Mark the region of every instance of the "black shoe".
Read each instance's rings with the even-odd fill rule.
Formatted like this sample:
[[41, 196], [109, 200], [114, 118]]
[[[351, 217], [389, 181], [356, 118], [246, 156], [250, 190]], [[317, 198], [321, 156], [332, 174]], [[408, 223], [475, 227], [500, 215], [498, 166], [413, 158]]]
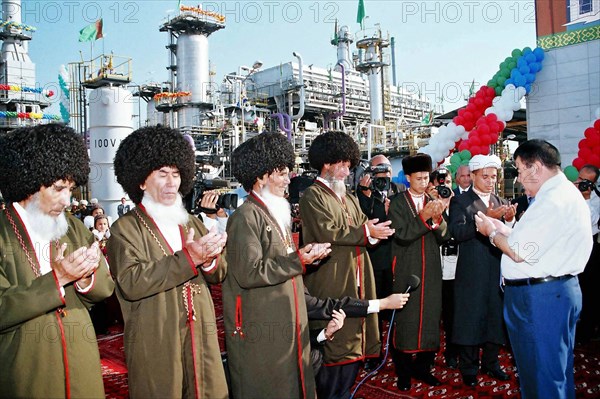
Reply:
[[492, 369], [482, 368], [482, 373], [484, 373], [497, 380], [504, 381], [506, 381], [510, 379], [509, 375], [507, 374], [499, 368], [497, 369]]
[[421, 373], [416, 373], [414, 374], [414, 378], [423, 382], [428, 385], [433, 386], [437, 386], [441, 385], [441, 382], [435, 377], [429, 373], [425, 372]]
[[446, 357], [445, 360], [447, 367], [451, 369], [457, 369], [458, 367], [458, 360], [454, 357]]
[[400, 391], [407, 391], [411, 389], [411, 377], [399, 376], [397, 379], [397, 386]]
[[365, 360], [363, 369], [368, 372], [375, 370], [379, 365], [381, 363], [382, 359], [378, 357], [379, 358], [370, 358]]
[[473, 375], [463, 375], [462, 377], [464, 385], [471, 387], [473, 387], [477, 385], [478, 383], [477, 377]]

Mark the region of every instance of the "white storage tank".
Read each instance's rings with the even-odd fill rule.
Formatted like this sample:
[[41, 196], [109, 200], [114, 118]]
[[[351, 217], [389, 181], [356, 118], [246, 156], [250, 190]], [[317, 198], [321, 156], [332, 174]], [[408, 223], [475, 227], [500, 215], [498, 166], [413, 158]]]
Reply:
[[90, 186], [92, 197], [97, 198], [99, 203], [103, 206], [105, 213], [111, 216], [113, 220], [117, 220], [117, 207], [125, 193], [117, 182], [114, 172], [113, 160], [121, 141], [133, 131], [132, 122], [132, 103], [128, 100], [132, 97], [130, 92], [119, 87], [106, 86], [93, 90], [89, 96], [89, 119], [90, 125], [89, 129], [90, 145]]

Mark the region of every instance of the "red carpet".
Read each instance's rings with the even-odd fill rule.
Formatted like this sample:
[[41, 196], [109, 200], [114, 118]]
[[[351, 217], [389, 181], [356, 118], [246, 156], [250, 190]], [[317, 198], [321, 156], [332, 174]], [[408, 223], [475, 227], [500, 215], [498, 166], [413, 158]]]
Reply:
[[[431, 387], [413, 381], [413, 388], [404, 394], [396, 389], [396, 377], [392, 363], [389, 359], [385, 366], [361, 386], [355, 397], [367, 399], [426, 398], [462, 398], [466, 399], [487, 398], [520, 398], [517, 376], [511, 353], [502, 350], [500, 359], [503, 368], [512, 378], [506, 382], [498, 382], [487, 376], [479, 376], [479, 386], [472, 388], [463, 387], [459, 372], [445, 367], [443, 356], [438, 355], [433, 373], [443, 384], [439, 387]], [[119, 399], [128, 397], [127, 374], [123, 350], [123, 341], [122, 326], [114, 326], [110, 328], [110, 334], [98, 336], [105, 389], [107, 398]], [[577, 346], [575, 352], [576, 398], [600, 398], [600, 342], [597, 341], [585, 346]], [[224, 334], [221, 295], [220, 287], [214, 287], [213, 292], [219, 330], [219, 342], [224, 351]], [[361, 370], [357, 382], [368, 374]]]

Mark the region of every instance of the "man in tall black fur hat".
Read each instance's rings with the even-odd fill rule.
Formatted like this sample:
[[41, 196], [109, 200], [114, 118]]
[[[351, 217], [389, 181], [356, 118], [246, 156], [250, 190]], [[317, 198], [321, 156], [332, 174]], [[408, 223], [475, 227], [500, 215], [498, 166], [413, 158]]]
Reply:
[[[440, 345], [440, 323], [442, 303], [442, 275], [440, 245], [450, 238], [442, 213], [448, 207], [449, 199], [435, 199], [427, 193], [429, 178], [432, 168], [432, 160], [428, 154], [417, 154], [402, 159], [403, 169], [410, 186], [406, 191], [393, 198], [390, 205], [389, 216], [395, 231], [392, 247], [392, 257], [394, 261], [394, 292], [404, 292], [411, 274], [420, 277], [421, 283], [404, 309], [396, 315], [395, 322], [393, 358], [398, 376], [398, 388], [403, 391], [411, 389], [411, 376], [433, 386], [441, 385], [439, 381], [429, 372]], [[416, 356], [414, 362], [411, 358], [415, 352]]]
[[77, 186], [86, 184], [89, 172], [89, 160], [83, 140], [70, 128], [57, 123], [17, 129], [0, 137], [0, 189], [8, 205], [0, 214], [0, 360], [0, 397], [76, 397], [105, 398], [98, 348], [88, 310], [94, 304], [112, 295], [114, 285], [102, 256], [91, 232], [76, 218], [63, 211], [70, 205], [72, 190]]
[[177, 131], [164, 127], [147, 127], [136, 130], [121, 142], [114, 161], [116, 178], [136, 207], [118, 219], [111, 227], [111, 236], [107, 245], [111, 270], [117, 285], [116, 290], [125, 322], [125, 350], [129, 376], [129, 390], [131, 398], [164, 397], [226, 398], [228, 394], [217, 338], [213, 304], [207, 284], [220, 282], [226, 274], [226, 265], [221, 255], [227, 236], [214, 230], [210, 231], [196, 218], [188, 214], [182, 203], [182, 197], [192, 189], [195, 170], [195, 155], [190, 145]]
[[[354, 166], [358, 163], [360, 155], [358, 146], [352, 137], [342, 132], [328, 132], [317, 136], [309, 150], [309, 160], [312, 167], [320, 172], [316, 182], [307, 189], [300, 200], [300, 212], [302, 220], [304, 242], [330, 242], [332, 246], [331, 256], [323, 262], [317, 271], [305, 276], [305, 283], [312, 295], [322, 298], [335, 298], [350, 297], [369, 300], [376, 299], [375, 284], [372, 267], [367, 251], [368, 242], [375, 243], [393, 234], [389, 221], [378, 223], [377, 219], [367, 220], [354, 196], [346, 193], [345, 180]], [[365, 318], [347, 319], [344, 328], [338, 332], [335, 340], [326, 343], [324, 349], [324, 366], [317, 376], [317, 390], [319, 398], [347, 397], [363, 360], [370, 357], [378, 357], [380, 352], [378, 321], [376, 314], [370, 314]], [[313, 321], [310, 328], [325, 328], [325, 321]], [[374, 313], [379, 309], [370, 309], [368, 313]]]
[[307, 265], [330, 254], [329, 244], [309, 244], [298, 250], [292, 238], [290, 205], [284, 196], [290, 180], [288, 175], [295, 159], [293, 147], [282, 133], [268, 132], [254, 137], [240, 145], [232, 154], [232, 173], [249, 194], [245, 202], [231, 215], [227, 229], [228, 234], [236, 239], [228, 242], [227, 255], [229, 273], [223, 285], [224, 316], [233, 394], [237, 398], [314, 398], [315, 387], [310, 355], [309, 333], [302, 275]]

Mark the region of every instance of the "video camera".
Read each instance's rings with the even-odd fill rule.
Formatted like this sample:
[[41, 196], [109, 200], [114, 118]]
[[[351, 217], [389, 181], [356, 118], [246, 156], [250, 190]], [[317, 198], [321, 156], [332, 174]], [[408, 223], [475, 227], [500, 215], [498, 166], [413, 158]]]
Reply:
[[[216, 213], [219, 209], [234, 210], [238, 207], [238, 194], [234, 193], [228, 192], [231, 188], [229, 181], [216, 179], [198, 179], [194, 186], [194, 197], [193, 201], [194, 207], [191, 213], [198, 214], [202, 212], [209, 214]], [[216, 209], [210, 209], [202, 207], [200, 204], [205, 191], [209, 191], [214, 190], [218, 192], [219, 196], [216, 203]]]
[[438, 169], [432, 173], [433, 177], [432, 182], [435, 186], [435, 188], [441, 198], [448, 198], [452, 196], [452, 190], [446, 186], [445, 182], [447, 177], [449, 173], [447, 169]]
[[584, 192], [594, 188], [594, 184], [592, 181], [585, 179], [577, 183], [577, 188], [578, 186], [579, 191]]

